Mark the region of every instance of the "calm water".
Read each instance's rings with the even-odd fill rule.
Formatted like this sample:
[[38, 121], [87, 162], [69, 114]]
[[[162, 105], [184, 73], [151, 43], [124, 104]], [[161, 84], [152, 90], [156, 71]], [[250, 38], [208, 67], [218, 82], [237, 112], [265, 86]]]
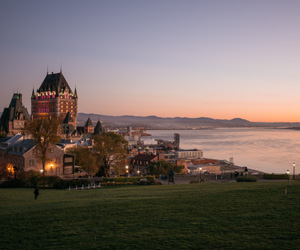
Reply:
[[293, 162], [296, 162], [296, 174], [300, 173], [300, 131], [277, 129], [265, 129], [261, 128], [257, 129], [233, 128], [226, 128], [222, 129], [196, 130], [151, 130], [146, 132], [152, 134], [153, 139], [162, 139], [173, 140], [174, 133], [180, 133], [180, 147], [183, 149], [190, 149], [195, 148], [203, 150], [204, 157], [229, 160], [233, 156], [234, 163], [240, 166], [246, 166], [250, 168], [259, 170], [270, 173], [285, 173], [289, 169], [290, 173], [293, 174]]

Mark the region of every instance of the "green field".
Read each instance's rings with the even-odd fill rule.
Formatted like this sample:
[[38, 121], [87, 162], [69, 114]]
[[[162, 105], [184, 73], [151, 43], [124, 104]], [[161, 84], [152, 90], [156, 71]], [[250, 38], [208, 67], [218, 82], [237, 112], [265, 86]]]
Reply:
[[[0, 189], [0, 249], [300, 249], [300, 182], [292, 182], [290, 186], [287, 182], [257, 183], [231, 183], [152, 186], [108, 187], [97, 189], [71, 191], [65, 190], [41, 190], [37, 201], [33, 199], [33, 189]], [[288, 195], [285, 197], [285, 187], [288, 187]]]

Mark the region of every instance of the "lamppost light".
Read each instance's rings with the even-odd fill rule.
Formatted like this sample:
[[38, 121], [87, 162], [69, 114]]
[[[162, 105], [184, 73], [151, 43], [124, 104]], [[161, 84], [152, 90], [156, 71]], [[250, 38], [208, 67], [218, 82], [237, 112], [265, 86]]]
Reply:
[[40, 172], [43, 173], [43, 169], [41, 169]]

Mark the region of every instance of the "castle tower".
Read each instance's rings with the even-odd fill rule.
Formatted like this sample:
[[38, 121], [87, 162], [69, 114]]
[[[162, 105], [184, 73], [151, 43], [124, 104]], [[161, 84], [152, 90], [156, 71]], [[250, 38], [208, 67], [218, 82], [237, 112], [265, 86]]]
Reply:
[[94, 127], [92, 121], [90, 119], [89, 117], [84, 127], [84, 132], [85, 134], [90, 133], [94, 133]]
[[76, 124], [78, 107], [78, 97], [76, 87], [73, 94], [73, 92], [70, 87], [62, 73], [62, 70], [58, 73], [47, 74], [39, 89], [37, 89], [36, 94], [33, 89], [31, 100], [32, 115], [33, 119], [46, 118], [56, 117], [58, 120], [63, 121], [69, 112], [70, 117], [69, 121], [73, 120], [69, 123], [76, 128]]
[[100, 121], [98, 119], [98, 121], [94, 129], [94, 135], [101, 135], [104, 131], [104, 129]]
[[4, 108], [0, 121], [0, 128], [8, 134], [11, 135], [21, 132], [24, 127], [25, 121], [30, 119], [28, 112], [26, 107], [23, 106], [22, 99], [22, 94], [18, 93], [14, 93], [9, 106], [8, 108]]

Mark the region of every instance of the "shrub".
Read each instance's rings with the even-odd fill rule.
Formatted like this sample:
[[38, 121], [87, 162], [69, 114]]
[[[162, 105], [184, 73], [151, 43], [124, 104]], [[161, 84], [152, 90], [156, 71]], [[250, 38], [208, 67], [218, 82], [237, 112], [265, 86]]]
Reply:
[[264, 179], [289, 179], [289, 175], [287, 174], [266, 174], [265, 172], [264, 177]]
[[53, 187], [57, 189], [64, 189], [69, 188], [69, 186], [73, 187], [73, 188], [77, 185], [78, 188], [82, 186], [83, 185], [87, 185], [92, 183], [89, 180], [85, 179], [72, 179], [68, 180], [64, 179], [59, 179], [58, 181], [53, 184]]
[[16, 180], [10, 180], [2, 182], [0, 186], [2, 188], [18, 188], [25, 187], [25, 184], [23, 180], [19, 179], [14, 179]]
[[44, 185], [48, 187], [54, 187], [58, 181], [59, 183], [61, 179], [61, 178], [57, 176], [41, 176], [38, 181], [39, 186], [40, 185]]
[[245, 176], [239, 176], [241, 177], [237, 177], [236, 180], [238, 182], [257, 182], [257, 178], [252, 176], [249, 177]]

